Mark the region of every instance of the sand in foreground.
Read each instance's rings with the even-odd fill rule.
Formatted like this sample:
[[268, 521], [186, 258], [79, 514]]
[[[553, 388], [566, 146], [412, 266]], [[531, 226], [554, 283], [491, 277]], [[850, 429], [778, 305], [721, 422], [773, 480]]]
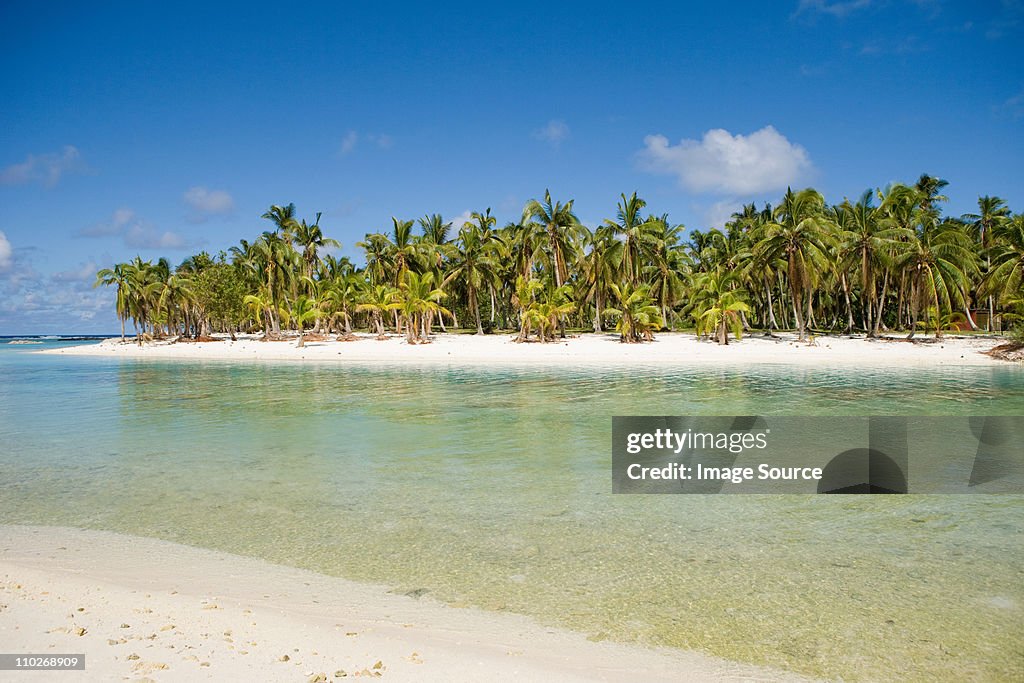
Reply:
[[802, 680], [796, 676], [692, 653], [587, 640], [583, 635], [540, 625], [522, 616], [448, 607], [428, 599], [389, 594], [386, 587], [361, 584], [255, 560], [156, 540], [102, 532], [50, 527], [0, 526], [0, 642], [7, 653], [86, 653], [86, 672], [21, 673], [18, 680], [59, 680], [250, 681], [308, 681], [323, 673], [327, 681], [346, 678], [404, 681], [675, 681]]
[[775, 337], [749, 336], [725, 346], [699, 340], [687, 333], [660, 333], [652, 344], [620, 344], [615, 334], [588, 334], [551, 343], [515, 343], [509, 335], [473, 335], [437, 334], [429, 344], [410, 345], [396, 335], [380, 342], [371, 335], [356, 335], [356, 341], [311, 341], [299, 349], [295, 341], [265, 342], [250, 336], [216, 342], [133, 344], [114, 339], [95, 344], [47, 350], [39, 353], [137, 358], [256, 360], [309, 360], [362, 363], [485, 364], [489, 366], [516, 365], [595, 365], [602, 366], [643, 365], [675, 366], [701, 364], [762, 364], [883, 366], [928, 365], [934, 366], [1003, 364], [983, 353], [1000, 343], [1000, 339], [976, 337], [922, 338], [916, 344], [902, 339], [874, 340], [837, 336], [816, 338], [813, 343], [797, 342], [795, 335], [787, 334]]

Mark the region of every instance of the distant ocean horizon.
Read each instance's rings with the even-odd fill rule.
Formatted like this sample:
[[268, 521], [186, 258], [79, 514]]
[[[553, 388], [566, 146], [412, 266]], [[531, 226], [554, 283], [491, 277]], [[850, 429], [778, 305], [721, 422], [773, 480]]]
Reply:
[[30, 339], [71, 341], [84, 340], [93, 340], [119, 337], [120, 333], [104, 334], [78, 334], [74, 333], [66, 334], [45, 334], [28, 333], [24, 334], [0, 334], [0, 340]]

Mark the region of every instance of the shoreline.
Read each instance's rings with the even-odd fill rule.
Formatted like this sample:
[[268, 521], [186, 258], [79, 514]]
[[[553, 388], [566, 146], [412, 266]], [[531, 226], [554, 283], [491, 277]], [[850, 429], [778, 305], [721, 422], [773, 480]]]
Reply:
[[545, 626], [520, 615], [452, 607], [430, 600], [389, 593], [387, 587], [360, 583], [230, 554], [146, 538], [63, 527], [0, 525], [0, 633], [8, 653], [85, 653], [86, 672], [61, 672], [69, 681], [145, 677], [162, 681], [307, 680], [364, 677], [406, 681], [536, 680], [557, 681], [668, 681], [809, 680], [792, 673], [719, 659], [702, 653], [591, 640], [582, 634]]
[[1006, 340], [995, 337], [949, 337], [939, 340], [922, 337], [912, 342], [900, 338], [870, 339], [841, 336], [817, 337], [813, 344], [796, 341], [795, 334], [784, 333], [771, 338], [753, 334], [726, 346], [696, 339], [692, 333], [661, 333], [652, 344], [619, 344], [616, 334], [585, 334], [549, 343], [515, 343], [511, 335], [436, 334], [429, 344], [408, 345], [403, 337], [392, 335], [382, 341], [371, 334], [358, 333], [353, 341], [307, 341], [304, 348], [297, 348], [295, 340], [264, 342], [256, 335], [239, 335], [237, 341], [171, 343], [150, 341], [141, 347], [132, 341], [121, 343], [118, 337], [100, 343], [42, 350], [35, 353], [61, 355], [194, 360], [283, 361], [320, 361], [341, 363], [406, 364], [585, 366], [617, 366], [650, 365], [662, 366], [775, 364], [801, 366], [835, 365], [840, 366], [989, 366], [1007, 363], [984, 354]]

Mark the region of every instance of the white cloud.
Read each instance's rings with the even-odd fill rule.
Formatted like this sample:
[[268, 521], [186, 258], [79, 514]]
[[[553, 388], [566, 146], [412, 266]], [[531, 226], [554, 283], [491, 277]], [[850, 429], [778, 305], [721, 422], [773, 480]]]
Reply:
[[122, 207], [115, 210], [110, 220], [98, 223], [82, 229], [77, 232], [77, 236], [82, 237], [103, 237], [123, 234], [129, 226], [139, 221], [134, 211], [127, 207]]
[[[43, 250], [23, 246], [12, 258], [12, 264], [5, 270], [0, 269], [0, 334], [99, 333], [113, 333], [118, 327], [114, 312], [114, 293], [110, 287], [93, 288], [97, 267], [94, 262], [84, 263], [82, 267], [47, 275], [39, 273], [33, 266], [32, 259], [46, 260], [49, 255]], [[0, 244], [6, 243], [6, 237], [0, 233]]]
[[346, 156], [353, 152], [361, 140], [365, 140], [368, 143], [375, 146], [380, 149], [391, 149], [394, 145], [394, 139], [391, 135], [384, 133], [365, 133], [361, 134], [354, 130], [349, 130], [343, 138], [339, 148], [339, 156]]
[[135, 214], [133, 210], [126, 207], [123, 207], [116, 209], [112, 217], [113, 225], [120, 227], [126, 225], [135, 218]]
[[677, 145], [671, 145], [664, 135], [650, 135], [645, 138], [645, 148], [638, 153], [638, 163], [641, 169], [649, 172], [676, 175], [682, 187], [693, 192], [710, 192], [737, 195], [746, 195], [781, 189], [793, 184], [812, 170], [813, 166], [806, 151], [802, 146], [791, 143], [770, 125], [749, 135], [733, 135], [722, 129], [713, 129], [706, 132], [701, 140], [684, 139]]
[[570, 134], [570, 130], [568, 126], [564, 121], [552, 119], [545, 126], [533, 132], [534, 138], [546, 141], [557, 148]]
[[168, 249], [172, 250], [183, 249], [187, 246], [185, 239], [179, 234], [169, 231], [162, 232], [151, 226], [139, 223], [134, 225], [124, 233], [124, 242], [126, 246], [141, 249]]
[[13, 250], [11, 245], [4, 232], [0, 230], [0, 272], [7, 271], [11, 266], [13, 262]]
[[161, 231], [139, 216], [129, 207], [121, 207], [114, 212], [110, 219], [79, 230], [75, 235], [81, 237], [96, 238], [120, 236], [125, 246], [137, 249], [165, 249], [174, 250], [187, 248], [189, 244], [182, 235], [169, 231]]
[[709, 207], [705, 213], [705, 217], [708, 227], [723, 229], [726, 222], [732, 219], [732, 214], [742, 209], [743, 202], [731, 198], [716, 202]]
[[81, 283], [86, 282], [91, 285], [95, 279], [99, 266], [93, 261], [89, 261], [79, 268], [66, 271], [56, 272], [51, 275], [51, 281], [63, 283]]
[[231, 212], [234, 207], [234, 201], [230, 194], [223, 190], [213, 190], [200, 186], [196, 186], [187, 190], [183, 196], [184, 201], [193, 210], [190, 219], [194, 222], [202, 222], [213, 215], [223, 215]]
[[453, 235], [457, 235], [464, 225], [472, 221], [471, 211], [467, 209], [450, 220], [452, 227], [452, 231]]
[[38, 182], [47, 187], [54, 187], [64, 173], [81, 169], [81, 156], [79, 151], [75, 146], [67, 145], [58, 153], [46, 153], [38, 155], [29, 154], [24, 162], [10, 165], [0, 170], [0, 184], [7, 185], [25, 184], [34, 182]]
[[382, 134], [371, 134], [367, 137], [381, 149], [389, 149], [394, 145], [394, 141], [391, 135], [380, 133]]
[[353, 151], [358, 141], [358, 133], [353, 130], [349, 130], [346, 134], [341, 143], [340, 150], [340, 154], [343, 156], [347, 155]]

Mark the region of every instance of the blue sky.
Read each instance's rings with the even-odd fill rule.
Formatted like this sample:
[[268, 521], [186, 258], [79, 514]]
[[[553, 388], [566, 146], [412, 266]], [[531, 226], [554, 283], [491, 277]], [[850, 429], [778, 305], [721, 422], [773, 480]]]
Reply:
[[66, 3], [4, 2], [0, 7], [3, 106], [0, 110], [0, 334], [116, 331], [111, 292], [91, 289], [95, 269], [129, 258], [167, 256], [174, 264], [201, 248], [215, 253], [268, 227], [258, 216], [271, 204], [295, 202], [302, 217], [323, 211], [322, 226], [351, 256], [364, 233], [388, 228], [392, 214], [407, 219], [439, 211], [447, 220], [491, 206], [501, 223], [517, 217], [526, 201], [550, 188], [557, 199], [575, 198], [577, 213], [589, 225], [613, 216], [619, 193], [637, 190], [653, 211], [694, 229], [717, 224], [744, 201], [776, 200], [786, 186], [814, 185], [832, 201], [927, 172], [949, 180], [947, 213], [970, 212], [979, 194], [1001, 195], [1017, 211], [1024, 209], [1024, 58], [1024, 3], [1015, 1], [796, 0], [681, 7], [675, 4], [567, 5], [522, 2], [502, 4], [240, 3]]

